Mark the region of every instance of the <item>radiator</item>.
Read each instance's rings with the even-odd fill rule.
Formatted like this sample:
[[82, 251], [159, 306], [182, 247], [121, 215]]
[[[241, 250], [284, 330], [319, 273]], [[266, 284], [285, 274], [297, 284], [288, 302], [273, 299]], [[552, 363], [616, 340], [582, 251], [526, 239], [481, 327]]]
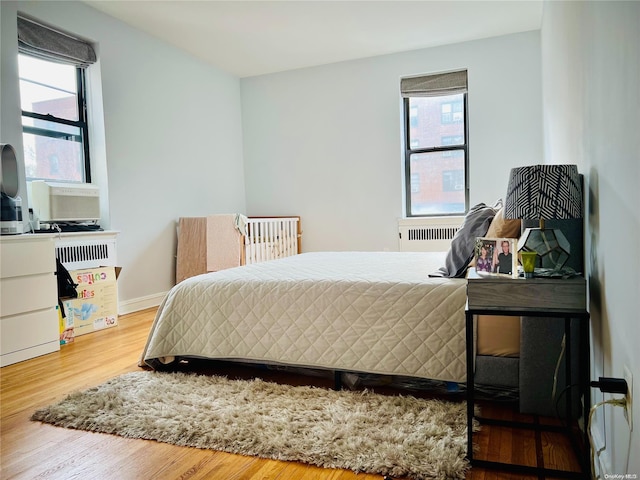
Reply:
[[64, 234], [55, 240], [55, 246], [56, 256], [65, 267], [69, 270], [74, 270], [88, 268], [93, 268], [103, 266], [117, 266], [115, 233], [111, 234]]
[[244, 239], [245, 254], [244, 264], [250, 264], [295, 255], [301, 252], [301, 240], [300, 217], [249, 217], [246, 227], [247, 231]]
[[398, 220], [399, 235], [399, 251], [409, 251], [427, 252], [448, 251], [450, 247], [451, 241], [461, 225], [464, 217], [458, 217], [451, 216], [447, 217], [432, 217], [401, 219]]

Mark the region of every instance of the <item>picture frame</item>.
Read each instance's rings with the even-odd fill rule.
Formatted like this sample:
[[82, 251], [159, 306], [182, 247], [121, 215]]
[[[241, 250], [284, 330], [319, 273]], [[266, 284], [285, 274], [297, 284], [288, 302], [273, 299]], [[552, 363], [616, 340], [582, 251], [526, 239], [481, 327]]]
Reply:
[[515, 238], [499, 238], [477, 237], [475, 241], [474, 250], [474, 257], [476, 268], [476, 272], [481, 276], [498, 276], [503, 277], [518, 278], [517, 243]]

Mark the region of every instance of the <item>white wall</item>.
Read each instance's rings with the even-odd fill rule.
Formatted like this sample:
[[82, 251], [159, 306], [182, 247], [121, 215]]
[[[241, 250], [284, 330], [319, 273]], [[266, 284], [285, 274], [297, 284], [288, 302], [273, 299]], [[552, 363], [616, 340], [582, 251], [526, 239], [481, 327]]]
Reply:
[[301, 214], [304, 234], [302, 240], [303, 250], [396, 250], [398, 246], [397, 220], [403, 214], [400, 77], [467, 68], [469, 80], [470, 180], [471, 203], [491, 202], [505, 195], [510, 167], [542, 162], [542, 124], [539, 31], [524, 33], [280, 73], [241, 79], [247, 211], [250, 215]]
[[245, 205], [239, 80], [164, 43], [79, 2], [8, 2], [2, 1], [2, 142], [21, 146], [17, 72], [16, 10], [97, 42], [101, 78], [104, 113], [94, 111], [94, 123], [104, 122], [104, 138], [91, 138], [93, 159], [106, 159], [106, 164], [93, 169], [101, 172], [101, 184], [107, 174], [110, 217], [103, 219], [104, 226], [118, 231], [118, 258], [123, 268], [119, 281], [119, 299], [125, 310], [157, 304], [161, 295], [173, 285], [175, 277], [175, 221], [181, 216], [198, 216], [214, 213], [244, 212]]
[[[634, 379], [634, 430], [630, 432], [621, 408], [607, 407], [598, 411], [593, 429], [597, 450], [606, 447], [600, 456], [603, 468], [601, 478], [615, 478], [609, 475], [640, 474], [640, 458], [634, 453], [640, 451], [640, 347], [640, 292], [638, 242], [640, 235], [640, 95], [638, 87], [640, 76], [640, 2], [568, 2], [546, 1], [541, 38], [542, 48], [545, 156], [549, 163], [576, 163], [584, 174], [588, 188], [586, 239], [592, 337], [592, 380], [600, 376], [623, 377], [624, 366], [631, 367]], [[593, 403], [610, 397], [593, 390]]]

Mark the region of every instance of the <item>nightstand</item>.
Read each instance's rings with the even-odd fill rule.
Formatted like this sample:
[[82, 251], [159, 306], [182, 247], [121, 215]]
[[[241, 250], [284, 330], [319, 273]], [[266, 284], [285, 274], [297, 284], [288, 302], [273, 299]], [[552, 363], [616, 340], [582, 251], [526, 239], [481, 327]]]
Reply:
[[[589, 365], [590, 360], [589, 331], [589, 314], [586, 309], [586, 280], [582, 277], [563, 279], [541, 278], [537, 277], [529, 279], [494, 276], [478, 276], [474, 269], [470, 269], [467, 279], [466, 336], [467, 380], [467, 456], [472, 466], [510, 471], [523, 474], [542, 475], [567, 478], [590, 478], [590, 453], [587, 429], [582, 432], [574, 425], [571, 395], [566, 394], [567, 425], [556, 426], [482, 418], [475, 416], [474, 409], [475, 398], [474, 365], [475, 350], [474, 315], [492, 315], [509, 316], [518, 319], [523, 316], [557, 318], [559, 322], [564, 319], [566, 349], [565, 353], [566, 385], [573, 385], [571, 358], [571, 319], [579, 322], [579, 377], [577, 384], [583, 401], [582, 418], [586, 421], [589, 415], [590, 398]], [[582, 472], [573, 472], [526, 465], [508, 464], [473, 458], [473, 432], [472, 427], [474, 418], [481, 423], [521, 429], [522, 428], [551, 431], [561, 431], [569, 436], [582, 468]]]

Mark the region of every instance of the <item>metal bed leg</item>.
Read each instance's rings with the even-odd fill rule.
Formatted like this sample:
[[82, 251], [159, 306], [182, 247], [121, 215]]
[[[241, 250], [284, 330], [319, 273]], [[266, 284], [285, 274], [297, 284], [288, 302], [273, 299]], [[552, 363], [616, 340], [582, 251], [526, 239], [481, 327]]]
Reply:
[[342, 376], [340, 371], [334, 371], [334, 390], [339, 391], [342, 389]]

